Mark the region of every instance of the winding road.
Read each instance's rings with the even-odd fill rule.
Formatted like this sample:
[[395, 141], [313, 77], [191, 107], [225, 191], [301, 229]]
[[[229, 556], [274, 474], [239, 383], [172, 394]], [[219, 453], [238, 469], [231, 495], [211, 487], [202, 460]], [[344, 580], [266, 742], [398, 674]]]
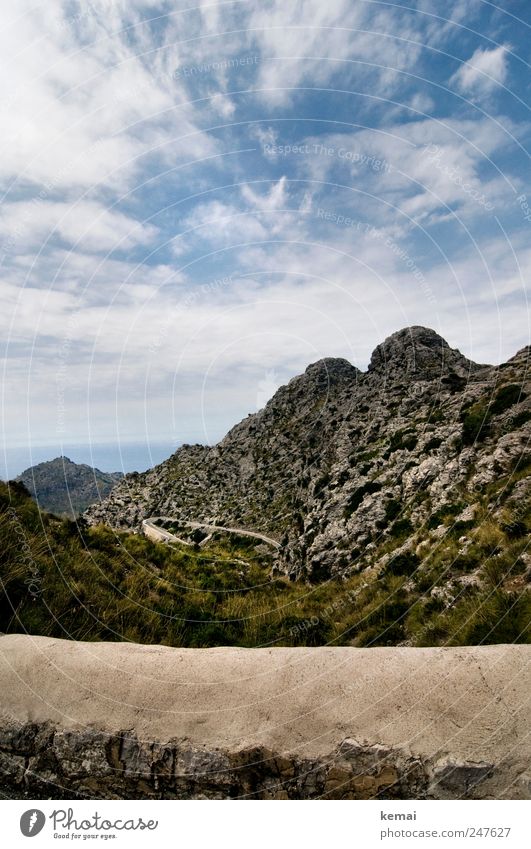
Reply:
[[[154, 541], [175, 542], [189, 546], [193, 544], [159, 527], [156, 523], [165, 521], [172, 522], [177, 521], [171, 517], [159, 516], [156, 517], [151, 517], [142, 521], [142, 526], [144, 534]], [[236, 534], [242, 536], [247, 536], [262, 541], [279, 549], [281, 544], [274, 539], [258, 532], [245, 530], [240, 528], [233, 528], [211, 524], [190, 521], [182, 524], [193, 529], [202, 529], [213, 532], [219, 531]]]

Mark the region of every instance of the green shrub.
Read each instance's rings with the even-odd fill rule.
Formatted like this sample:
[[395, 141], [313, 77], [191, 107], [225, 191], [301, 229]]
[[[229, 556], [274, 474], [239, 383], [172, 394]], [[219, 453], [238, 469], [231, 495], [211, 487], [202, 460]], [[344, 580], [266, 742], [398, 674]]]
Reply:
[[519, 539], [525, 537], [528, 531], [526, 522], [518, 519], [514, 519], [502, 524], [501, 528], [506, 535], [511, 539]]
[[496, 590], [489, 595], [480, 598], [460, 612], [457, 622], [453, 619], [451, 626], [457, 626], [456, 631], [452, 633], [451, 642], [455, 645], [468, 645], [525, 642], [529, 641], [531, 618], [531, 597], [529, 593], [525, 593], [520, 596], [500, 590]]
[[406, 428], [402, 430], [397, 431], [391, 436], [387, 450], [383, 457], [389, 457], [395, 450], [404, 449], [410, 451], [414, 450], [418, 442], [417, 435]]
[[391, 536], [394, 538], [399, 538], [409, 536], [413, 531], [413, 526], [411, 522], [408, 518], [404, 518], [398, 520], [393, 523], [391, 530]]
[[398, 500], [392, 499], [387, 501], [385, 507], [385, 518], [387, 523], [392, 522], [400, 513], [402, 509], [402, 503]]
[[442, 443], [442, 439], [438, 437], [433, 437], [425, 444], [425, 451], [430, 451], [438, 449]]
[[443, 524], [445, 519], [451, 518], [457, 515], [463, 511], [465, 507], [465, 503], [460, 501], [453, 504], [447, 504], [435, 511], [430, 517], [427, 524], [428, 529], [434, 529]]
[[490, 412], [494, 415], [498, 415], [504, 412], [515, 404], [523, 400], [527, 397], [520, 386], [516, 384], [508, 384], [500, 389], [490, 407]]
[[462, 572], [469, 573], [474, 571], [483, 563], [483, 559], [476, 553], [470, 551], [464, 554], [458, 555], [452, 562], [452, 570], [455, 572]]
[[462, 434], [462, 439], [464, 444], [469, 445], [482, 441], [490, 434], [490, 419], [491, 415], [485, 402], [478, 402], [465, 410], [462, 414], [462, 421], [463, 425]]
[[399, 621], [390, 623], [386, 625], [374, 625], [362, 631], [356, 640], [356, 645], [360, 647], [368, 647], [391, 646], [396, 644], [404, 640], [405, 636], [404, 624]]
[[394, 556], [389, 562], [386, 567], [386, 574], [397, 576], [411, 576], [418, 568], [421, 562], [419, 556], [412, 552], [410, 553], [401, 553]]
[[405, 620], [410, 608], [411, 601], [402, 590], [398, 589], [384, 596], [378, 594], [367, 614], [359, 623], [359, 629], [356, 644], [360, 646], [379, 646], [394, 645], [404, 639], [406, 635], [405, 628]]
[[324, 473], [321, 477], [317, 479], [314, 485], [314, 495], [316, 495], [322, 491], [330, 482], [332, 476], [328, 473]]
[[512, 419], [512, 426], [514, 429], [518, 429], [528, 422], [531, 418], [531, 410], [525, 410], [516, 414]]
[[475, 520], [471, 520], [467, 521], [463, 520], [454, 522], [450, 527], [450, 531], [456, 536], [460, 536], [464, 534], [474, 528], [475, 524]]
[[440, 407], [435, 407], [429, 411], [428, 421], [435, 424], [444, 422], [445, 417], [443, 411]]
[[466, 378], [459, 376], [455, 372], [451, 372], [450, 374], [442, 378], [442, 383], [445, 387], [449, 389], [452, 394], [462, 391], [466, 388], [467, 384]]
[[382, 489], [382, 484], [375, 481], [368, 481], [353, 491], [349, 498], [343, 514], [348, 520], [361, 504], [366, 494], [375, 493]]

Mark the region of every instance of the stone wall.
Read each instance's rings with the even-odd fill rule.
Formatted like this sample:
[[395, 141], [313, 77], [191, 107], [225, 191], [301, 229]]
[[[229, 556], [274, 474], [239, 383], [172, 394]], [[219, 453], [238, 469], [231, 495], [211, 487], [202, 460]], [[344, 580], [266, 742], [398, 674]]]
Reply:
[[16, 635], [0, 637], [0, 691], [3, 695], [0, 722], [0, 788], [4, 796], [40, 798], [358, 798], [362, 799], [529, 798], [529, 747], [526, 741], [529, 718], [525, 708], [529, 690], [527, 646], [498, 646], [461, 649], [360, 649], [338, 648], [252, 650], [231, 649], [183, 650], [130, 644], [80, 643]]

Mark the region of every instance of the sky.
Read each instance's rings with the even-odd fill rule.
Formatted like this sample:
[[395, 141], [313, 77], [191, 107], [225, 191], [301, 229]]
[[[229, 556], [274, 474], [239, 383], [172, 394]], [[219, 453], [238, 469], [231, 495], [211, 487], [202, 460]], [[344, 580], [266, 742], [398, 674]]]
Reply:
[[483, 0], [384, 2], [372, 0], [236, 0], [232, 2], [133, 0], [47, 1], [0, 0], [0, 272], [2, 340], [2, 432], [4, 446], [154, 442], [215, 442], [238, 420], [262, 407], [279, 386], [323, 356], [344, 357], [365, 370], [373, 349], [391, 333], [408, 325], [427, 325], [476, 362], [501, 363], [529, 342], [528, 288], [531, 251], [529, 64], [531, 9], [526, 0], [500, 6]]

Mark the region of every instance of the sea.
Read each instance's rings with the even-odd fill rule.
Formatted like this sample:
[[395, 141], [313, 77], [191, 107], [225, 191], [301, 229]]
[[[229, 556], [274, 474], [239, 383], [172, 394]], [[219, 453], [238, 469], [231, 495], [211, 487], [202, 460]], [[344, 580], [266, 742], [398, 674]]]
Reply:
[[42, 462], [64, 456], [77, 463], [84, 463], [105, 472], [119, 472], [144, 471], [160, 463], [176, 451], [180, 445], [169, 442], [138, 442], [126, 443], [54, 444], [9, 447], [9, 446], [0, 447], [0, 478], [7, 480], [14, 478], [30, 467]]

